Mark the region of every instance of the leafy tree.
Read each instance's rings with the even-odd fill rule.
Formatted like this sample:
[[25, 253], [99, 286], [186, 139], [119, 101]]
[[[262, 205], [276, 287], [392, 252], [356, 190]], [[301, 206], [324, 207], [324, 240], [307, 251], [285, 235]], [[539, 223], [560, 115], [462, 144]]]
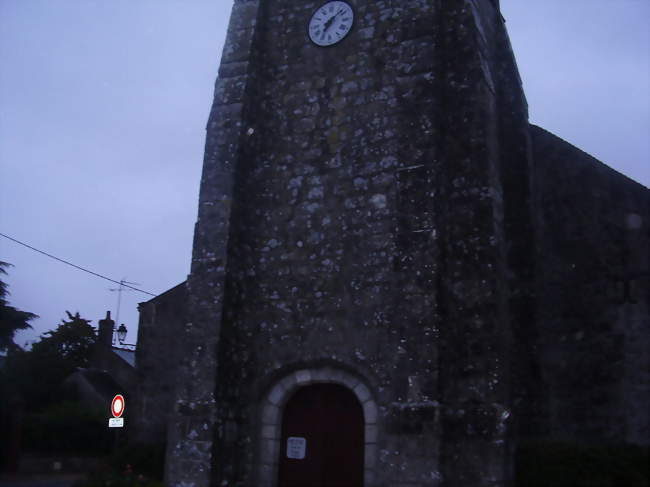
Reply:
[[68, 320], [63, 319], [56, 329], [43, 334], [38, 342], [34, 343], [31, 350], [25, 351], [19, 349], [9, 354], [3, 375], [6, 387], [23, 398], [28, 410], [38, 410], [60, 401], [58, 392], [62, 383], [76, 368], [89, 366], [97, 336], [89, 320], [80, 317], [79, 313], [72, 314], [66, 310]]
[[73, 315], [67, 310], [68, 322], [64, 318], [61, 324], [57, 326], [56, 330], [47, 332], [41, 336], [41, 340], [32, 345], [32, 354], [45, 356], [56, 357], [68, 374], [78, 367], [88, 367], [97, 338], [95, 330], [90, 324], [91, 320], [81, 318], [78, 312]]
[[[9, 294], [8, 287], [6, 283], [0, 280], [0, 351], [14, 350], [19, 348], [13, 341], [13, 337], [17, 331], [31, 328], [29, 321], [39, 317], [32, 313], [19, 310], [9, 305], [6, 299]], [[7, 274], [5, 268], [11, 266], [11, 264], [0, 261], [0, 274]]]
[[101, 412], [90, 406], [70, 401], [75, 399], [62, 386], [65, 380], [79, 367], [89, 367], [98, 336], [88, 320], [83, 318], [77, 313], [66, 312], [67, 317], [53, 331], [45, 332], [29, 351], [18, 348], [9, 351], [5, 365], [0, 370], [0, 410], [4, 410], [6, 418], [19, 409], [23, 414], [22, 428], [23, 448], [27, 451], [48, 455], [65, 453], [84, 454], [105, 454], [109, 451], [112, 437], [105, 424], [105, 411]]

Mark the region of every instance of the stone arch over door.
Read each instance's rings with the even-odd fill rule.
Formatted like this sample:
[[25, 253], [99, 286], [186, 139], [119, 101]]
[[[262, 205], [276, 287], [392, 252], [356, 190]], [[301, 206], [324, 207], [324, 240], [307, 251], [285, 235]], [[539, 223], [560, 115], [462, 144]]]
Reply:
[[357, 377], [345, 371], [329, 367], [323, 367], [298, 370], [289, 374], [274, 384], [264, 397], [260, 408], [261, 412], [261, 430], [258, 459], [258, 487], [277, 487], [279, 458], [281, 447], [281, 435], [283, 408], [293, 393], [302, 387], [315, 384], [339, 384], [351, 390], [359, 401], [363, 410], [364, 422], [364, 487], [374, 487], [376, 483], [377, 438], [378, 434], [377, 422], [378, 418], [378, 409], [369, 388]]

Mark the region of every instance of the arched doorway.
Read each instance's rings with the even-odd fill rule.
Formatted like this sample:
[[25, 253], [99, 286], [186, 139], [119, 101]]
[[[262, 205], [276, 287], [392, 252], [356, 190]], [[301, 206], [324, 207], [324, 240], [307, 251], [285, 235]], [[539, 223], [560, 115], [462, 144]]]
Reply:
[[321, 383], [298, 388], [285, 405], [282, 420], [278, 487], [364, 487], [364, 415], [362, 407], [357, 397], [350, 389], [337, 384]]

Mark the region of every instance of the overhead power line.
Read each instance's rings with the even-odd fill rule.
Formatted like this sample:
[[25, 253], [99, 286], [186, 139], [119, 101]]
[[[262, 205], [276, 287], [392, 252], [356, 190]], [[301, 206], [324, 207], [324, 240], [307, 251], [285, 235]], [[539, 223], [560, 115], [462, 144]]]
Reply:
[[43, 251], [9, 236], [2, 233], [0, 235], [5, 238], [30, 249], [53, 259], [95, 276], [136, 291], [152, 296], [156, 296], [157, 295], [131, 286], [126, 284], [122, 281], [115, 280], [95, 272], [89, 270], [65, 260]]

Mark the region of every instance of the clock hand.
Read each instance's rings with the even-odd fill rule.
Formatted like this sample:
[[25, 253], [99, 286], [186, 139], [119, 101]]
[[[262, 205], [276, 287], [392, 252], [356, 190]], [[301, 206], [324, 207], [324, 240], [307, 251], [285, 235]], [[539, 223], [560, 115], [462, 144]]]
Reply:
[[336, 18], [339, 15], [345, 11], [346, 10], [342, 8], [327, 21], [324, 26], [324, 30], [326, 31], [329, 29]]
[[336, 16], [337, 15], [333, 16], [329, 19], [328, 19], [324, 25], [324, 31], [327, 31], [330, 27], [334, 20]]

